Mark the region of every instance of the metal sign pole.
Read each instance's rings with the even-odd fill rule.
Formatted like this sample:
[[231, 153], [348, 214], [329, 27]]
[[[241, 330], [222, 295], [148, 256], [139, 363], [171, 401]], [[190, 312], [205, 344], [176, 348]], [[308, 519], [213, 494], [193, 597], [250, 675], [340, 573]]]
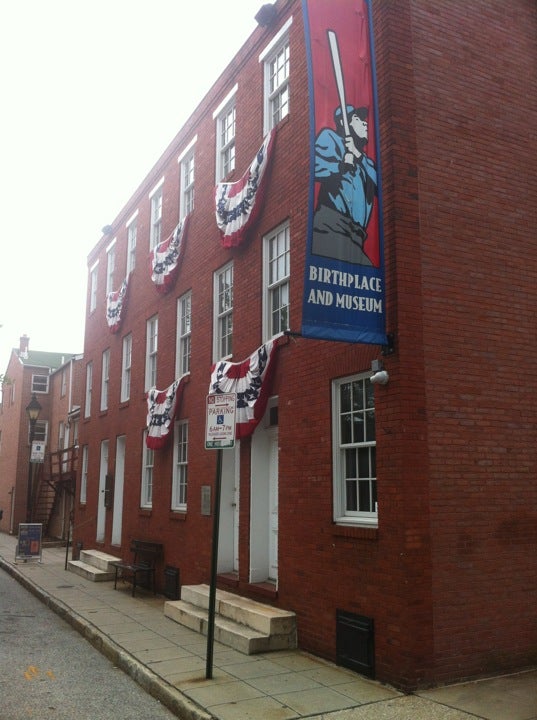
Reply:
[[207, 640], [206, 669], [206, 679], [212, 679], [213, 675], [213, 657], [216, 592], [217, 566], [218, 556], [219, 528], [222, 463], [222, 449], [217, 449], [217, 462], [213, 516], [213, 526], [212, 549], [211, 570], [208, 621]]

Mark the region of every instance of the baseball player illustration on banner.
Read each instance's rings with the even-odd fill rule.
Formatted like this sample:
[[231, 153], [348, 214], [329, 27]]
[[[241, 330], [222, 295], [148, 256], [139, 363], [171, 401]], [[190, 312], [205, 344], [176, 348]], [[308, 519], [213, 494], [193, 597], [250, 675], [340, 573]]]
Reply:
[[356, 107], [347, 103], [337, 36], [333, 30], [327, 30], [330, 52], [338, 94], [339, 104], [334, 113], [335, 129], [322, 128], [315, 139], [315, 181], [319, 183], [317, 202], [314, 214], [311, 251], [313, 255], [323, 256], [358, 265], [369, 266], [374, 265], [364, 249], [368, 226], [377, 192], [377, 172], [375, 162], [364, 152], [368, 142], [368, 107]]

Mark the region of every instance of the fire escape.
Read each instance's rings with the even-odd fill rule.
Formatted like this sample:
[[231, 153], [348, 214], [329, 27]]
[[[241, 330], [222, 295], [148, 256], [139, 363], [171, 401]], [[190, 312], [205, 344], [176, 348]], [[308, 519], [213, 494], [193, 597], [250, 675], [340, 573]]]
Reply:
[[31, 514], [32, 522], [43, 523], [43, 536], [64, 540], [68, 540], [70, 516], [73, 508], [75, 493], [78, 462], [78, 444], [58, 451], [47, 453], [44, 463], [36, 464], [33, 484], [34, 490], [32, 499]]

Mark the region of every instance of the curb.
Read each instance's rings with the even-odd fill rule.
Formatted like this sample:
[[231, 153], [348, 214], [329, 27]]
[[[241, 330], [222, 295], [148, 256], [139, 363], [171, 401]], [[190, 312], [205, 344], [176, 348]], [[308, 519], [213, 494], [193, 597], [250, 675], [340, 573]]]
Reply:
[[17, 570], [15, 566], [0, 556], [0, 569], [5, 571], [61, 618], [67, 622], [97, 650], [116, 666], [127, 674], [148, 693], [159, 701], [181, 720], [214, 720], [214, 716], [198, 706], [179, 691], [146, 667], [133, 656], [108, 637], [91, 623], [79, 615], [61, 601], [54, 598]]

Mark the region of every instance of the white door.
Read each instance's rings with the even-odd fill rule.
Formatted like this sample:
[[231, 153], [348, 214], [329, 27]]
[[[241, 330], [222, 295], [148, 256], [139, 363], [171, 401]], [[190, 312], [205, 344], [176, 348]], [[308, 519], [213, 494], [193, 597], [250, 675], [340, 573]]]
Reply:
[[98, 496], [97, 522], [96, 539], [97, 542], [104, 542], [105, 538], [105, 513], [106, 515], [105, 504], [106, 477], [108, 470], [108, 441], [106, 440], [101, 442], [100, 468]]
[[239, 447], [240, 443], [236, 442], [234, 449], [222, 450], [222, 459], [221, 493], [220, 510], [219, 533], [218, 573], [233, 572], [238, 572], [239, 566], [238, 554], [239, 514], [239, 460], [240, 454]]
[[112, 536], [111, 541], [113, 545], [121, 546], [122, 526], [123, 494], [124, 490], [124, 474], [126, 441], [125, 436], [119, 436], [116, 442], [116, 460], [114, 484], [113, 516], [112, 531]]
[[277, 583], [278, 576], [278, 435], [277, 428], [270, 431], [269, 448], [269, 534], [268, 542], [269, 546], [269, 579]]

